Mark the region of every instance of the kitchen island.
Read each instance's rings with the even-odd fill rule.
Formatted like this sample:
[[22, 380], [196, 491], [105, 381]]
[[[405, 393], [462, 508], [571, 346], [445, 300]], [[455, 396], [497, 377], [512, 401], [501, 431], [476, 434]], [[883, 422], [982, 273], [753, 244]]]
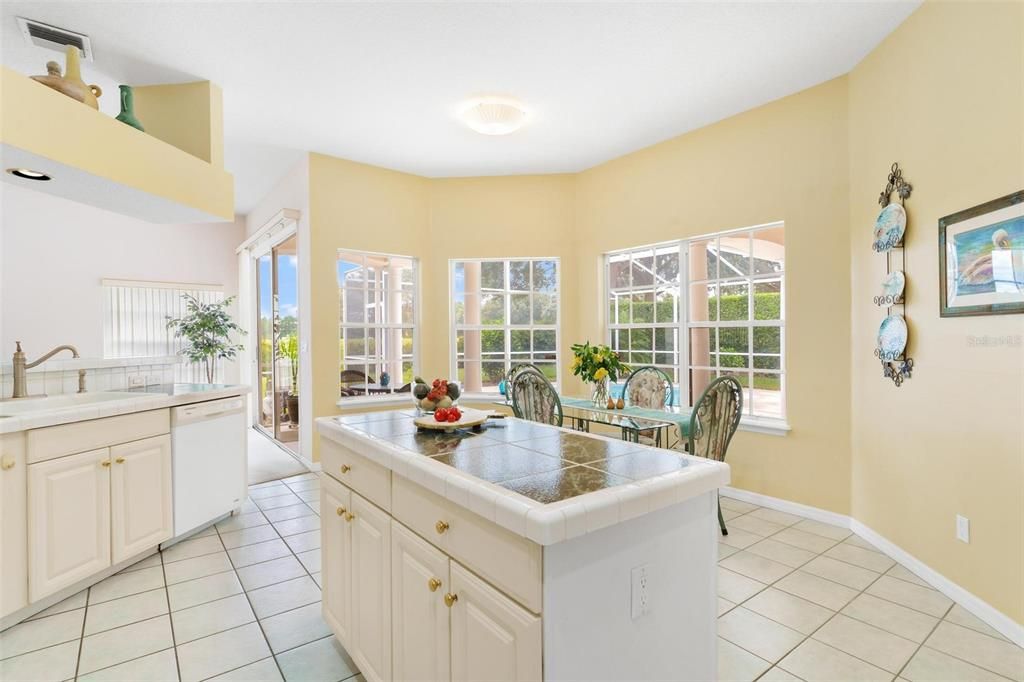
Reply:
[[716, 678], [716, 633], [717, 489], [730, 481], [728, 465], [614, 439], [513, 419], [491, 420], [478, 431], [417, 432], [412, 410], [349, 415], [315, 420], [321, 440], [323, 609], [325, 618], [368, 680], [712, 680]]

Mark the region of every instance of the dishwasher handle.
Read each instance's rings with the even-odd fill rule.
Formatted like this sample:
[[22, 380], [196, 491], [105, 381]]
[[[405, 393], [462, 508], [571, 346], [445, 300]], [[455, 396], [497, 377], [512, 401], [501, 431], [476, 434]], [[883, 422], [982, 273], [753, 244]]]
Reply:
[[244, 408], [244, 401], [242, 397], [234, 397], [225, 399], [215, 400], [176, 407], [171, 409], [171, 421], [172, 427], [194, 423], [243, 412]]

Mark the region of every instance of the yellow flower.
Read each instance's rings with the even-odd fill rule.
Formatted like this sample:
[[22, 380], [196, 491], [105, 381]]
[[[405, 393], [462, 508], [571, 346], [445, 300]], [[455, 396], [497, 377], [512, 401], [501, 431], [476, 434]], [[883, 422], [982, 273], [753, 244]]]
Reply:
[[573, 370], [578, 369], [581, 364], [581, 357], [577, 356], [574, 358], [573, 365]]
[[608, 371], [602, 367], [597, 370], [594, 374], [594, 380], [601, 380], [608, 376]]

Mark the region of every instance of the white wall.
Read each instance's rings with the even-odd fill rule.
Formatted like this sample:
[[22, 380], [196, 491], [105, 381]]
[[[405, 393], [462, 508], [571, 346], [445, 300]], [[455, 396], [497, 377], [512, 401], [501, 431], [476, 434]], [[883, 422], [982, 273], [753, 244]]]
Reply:
[[[236, 295], [238, 281], [235, 249], [245, 236], [244, 218], [231, 223], [189, 224], [152, 224], [67, 200], [3, 183], [0, 193], [0, 361], [9, 361], [17, 339], [31, 359], [61, 343], [75, 344], [83, 357], [102, 358], [103, 347], [101, 278], [114, 278], [223, 284], [226, 295]], [[226, 367], [226, 381], [238, 381], [238, 368]]]

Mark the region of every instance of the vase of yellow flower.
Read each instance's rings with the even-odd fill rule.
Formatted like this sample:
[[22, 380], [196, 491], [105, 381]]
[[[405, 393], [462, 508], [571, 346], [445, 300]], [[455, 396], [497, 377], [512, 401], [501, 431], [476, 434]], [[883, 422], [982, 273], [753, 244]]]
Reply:
[[617, 352], [604, 345], [591, 345], [589, 341], [583, 344], [575, 344], [571, 347], [574, 357], [572, 368], [572, 373], [592, 385], [592, 399], [595, 407], [606, 407], [608, 400], [609, 383], [615, 381], [630, 371], [627, 365], [622, 362]]

